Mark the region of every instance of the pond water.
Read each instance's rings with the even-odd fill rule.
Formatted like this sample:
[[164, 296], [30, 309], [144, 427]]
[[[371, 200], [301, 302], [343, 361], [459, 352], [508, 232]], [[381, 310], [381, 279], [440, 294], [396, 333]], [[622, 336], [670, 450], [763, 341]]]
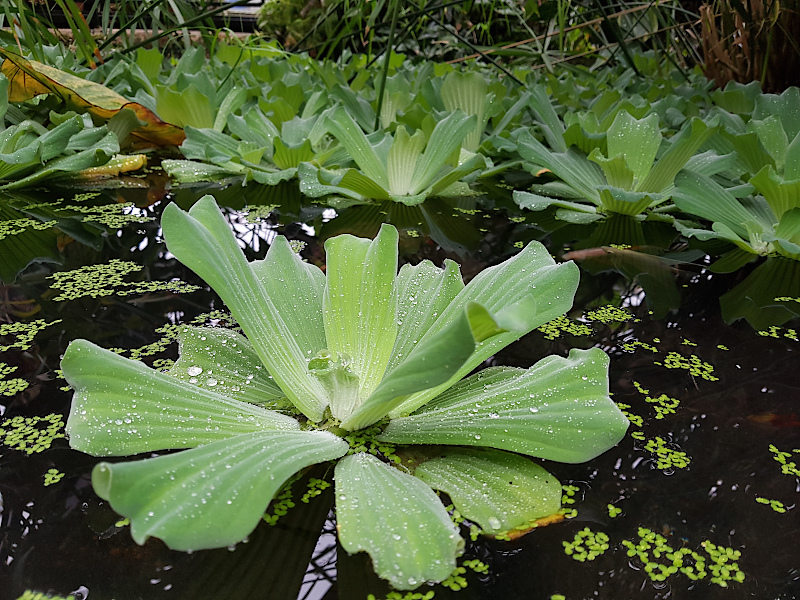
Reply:
[[[480, 559], [489, 571], [465, 569], [466, 586], [458, 592], [441, 585], [420, 590], [428, 598], [532, 600], [725, 598], [788, 599], [800, 597], [800, 523], [797, 506], [800, 490], [800, 424], [797, 320], [771, 307], [727, 305], [726, 314], [750, 314], [757, 328], [744, 321], [725, 324], [719, 298], [743, 283], [744, 274], [712, 275], [703, 268], [702, 251], [694, 264], [650, 257], [636, 250], [600, 251], [591, 231], [572, 254], [584, 266], [574, 311], [503, 350], [490, 363], [527, 367], [548, 354], [566, 355], [570, 348], [599, 346], [612, 357], [610, 379], [613, 397], [631, 416], [632, 425], [621, 444], [587, 464], [545, 464], [565, 487], [567, 518], [512, 541], [468, 539], [464, 560]], [[168, 200], [187, 208], [207, 190], [201, 187], [176, 190], [168, 197], [144, 181], [138, 188], [80, 194], [50, 193], [3, 198], [0, 248], [3, 281], [17, 280], [2, 287], [0, 306], [1, 345], [0, 448], [0, 600], [14, 600], [29, 591], [97, 599], [363, 599], [392, 597], [364, 557], [337, 552], [330, 489], [306, 504], [299, 502], [272, 526], [263, 522], [248, 540], [234, 548], [190, 553], [171, 552], [157, 539], [136, 546], [122, 520], [92, 492], [89, 475], [96, 459], [70, 449], [62, 434], [71, 396], [56, 369], [70, 340], [82, 337], [157, 367], [176, 357], [173, 326], [184, 322], [226, 326], [224, 307], [202, 282], [165, 252], [157, 222]], [[552, 215], [521, 214], [501, 187], [477, 198], [430, 201], [415, 209], [395, 204], [331, 208], [302, 202], [294, 187], [213, 189], [250, 260], [263, 257], [276, 233], [307, 243], [301, 253], [308, 262], [324, 265], [323, 239], [344, 232], [371, 238], [384, 220], [399, 228], [401, 261], [456, 259], [466, 279], [511, 255], [533, 238], [547, 243], [553, 255], [562, 256], [573, 234], [552, 230]], [[636, 259], [648, 265], [642, 288], [622, 275]], [[798, 280], [771, 294], [800, 297]], [[680, 555], [693, 572], [668, 569]], [[331, 472], [322, 465], [307, 477], [331, 478]]]

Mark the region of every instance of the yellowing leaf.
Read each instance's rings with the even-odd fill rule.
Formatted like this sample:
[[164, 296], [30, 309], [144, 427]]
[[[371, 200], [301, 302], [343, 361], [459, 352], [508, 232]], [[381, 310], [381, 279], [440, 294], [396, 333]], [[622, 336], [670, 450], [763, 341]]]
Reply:
[[5, 59], [0, 71], [9, 80], [8, 97], [9, 102], [22, 102], [42, 94], [54, 94], [62, 98], [70, 108], [88, 112], [107, 121], [123, 109], [130, 109], [145, 124], [133, 130], [130, 135], [154, 145], [180, 145], [186, 137], [181, 128], [163, 121], [154, 113], [141, 104], [130, 101], [105, 86], [89, 81], [35, 61], [30, 61], [0, 47], [0, 56]]

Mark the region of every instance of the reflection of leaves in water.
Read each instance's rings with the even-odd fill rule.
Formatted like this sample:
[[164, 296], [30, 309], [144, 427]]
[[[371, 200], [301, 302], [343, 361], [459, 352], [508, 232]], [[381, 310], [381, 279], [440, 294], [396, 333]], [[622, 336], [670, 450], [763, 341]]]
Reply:
[[57, 301], [72, 300], [88, 296], [93, 298], [114, 295], [122, 296], [162, 291], [177, 293], [188, 293], [200, 288], [177, 280], [166, 282], [151, 281], [139, 282], [123, 282], [123, 276], [140, 271], [143, 267], [133, 262], [113, 259], [105, 264], [89, 265], [71, 271], [55, 273], [48, 278], [55, 280], [52, 288], [62, 292], [52, 300]]

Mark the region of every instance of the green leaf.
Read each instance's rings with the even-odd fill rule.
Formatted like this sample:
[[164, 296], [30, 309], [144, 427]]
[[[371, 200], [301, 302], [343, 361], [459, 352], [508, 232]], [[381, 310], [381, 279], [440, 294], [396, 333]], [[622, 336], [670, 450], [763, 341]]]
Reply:
[[339, 141], [362, 171], [364, 175], [386, 191], [389, 187], [389, 181], [386, 166], [380, 159], [364, 133], [344, 108], [338, 108], [328, 119], [328, 126], [330, 131]]
[[185, 382], [240, 401], [261, 405], [270, 409], [286, 408], [290, 406], [283, 392], [274, 381], [247, 339], [233, 330], [220, 328], [183, 326], [179, 335], [179, 358], [169, 371], [169, 374]]
[[462, 162], [456, 167], [447, 172], [434, 182], [430, 189], [430, 193], [425, 195], [437, 195], [446, 193], [446, 189], [468, 175], [479, 169], [487, 167], [487, 160], [482, 154], [476, 154]]
[[402, 404], [389, 413], [393, 417], [409, 414], [451, 386], [499, 350], [541, 325], [564, 313], [571, 307], [579, 276], [578, 269], [574, 262], [556, 264], [544, 246], [535, 242], [530, 244], [516, 256], [498, 265], [485, 269], [474, 278], [448, 306], [419, 343], [424, 343], [427, 338], [435, 336], [453, 320], [460, 317], [465, 307], [473, 301], [491, 313], [507, 332], [499, 334], [477, 344], [473, 354], [456, 373], [445, 383], [425, 391], [413, 394]]
[[294, 168], [298, 167], [301, 162], [314, 160], [314, 153], [310, 141], [306, 139], [301, 145], [288, 147], [280, 138], [274, 138], [274, 151], [272, 159], [275, 165], [282, 169]]
[[638, 215], [645, 211], [648, 207], [660, 200], [659, 195], [636, 192], [631, 192], [609, 186], [600, 190], [601, 201], [602, 205], [607, 211], [630, 216]]
[[297, 429], [299, 424], [293, 418], [249, 404], [237, 401], [180, 380], [167, 374], [152, 370], [140, 362], [127, 359], [84, 340], [76, 340], [70, 344], [62, 361], [62, 369], [67, 382], [76, 390], [66, 428], [72, 448], [97, 456], [118, 456], [165, 449], [186, 448], [229, 438], [241, 434], [264, 430]]
[[772, 166], [765, 166], [756, 174], [749, 181], [764, 197], [778, 219], [786, 212], [800, 206], [800, 179], [786, 181], [776, 173]]
[[629, 423], [608, 396], [607, 370], [609, 359], [602, 350], [594, 348], [589, 350], [571, 350], [568, 358], [549, 356], [528, 369], [498, 368], [488, 369], [464, 380], [436, 398], [410, 416], [393, 419], [378, 439], [385, 441], [406, 444], [440, 444], [490, 447], [563, 462], [577, 463], [592, 459], [621, 441]]
[[364, 550], [370, 555], [376, 574], [389, 581], [394, 589], [411, 590], [428, 581], [439, 582], [447, 578], [456, 568], [456, 557], [462, 553], [464, 542], [436, 494], [420, 479], [387, 465], [369, 454], [359, 453], [343, 458], [335, 467], [337, 523], [341, 545], [350, 555]]
[[399, 125], [395, 133], [393, 143], [389, 152], [387, 164], [387, 173], [389, 185], [388, 190], [389, 194], [401, 196], [409, 194], [414, 182], [415, 168], [425, 146], [425, 137], [422, 131], [418, 130], [411, 137], [404, 126]]
[[596, 214], [596, 207], [575, 202], [542, 196], [528, 192], [522, 191], [513, 191], [513, 200], [522, 208], [538, 211], [544, 210], [551, 206], [561, 207], [567, 209], [594, 215]]
[[229, 162], [222, 166], [211, 164], [204, 164], [199, 162], [187, 160], [164, 159], [160, 162], [162, 167], [172, 179], [179, 183], [186, 183], [207, 182], [224, 180], [243, 173], [247, 171], [247, 167]]
[[560, 509], [562, 491], [560, 482], [543, 468], [525, 457], [489, 448], [445, 448], [439, 448], [434, 457], [424, 461], [414, 469], [414, 475], [435, 489], [446, 493], [462, 516], [478, 524], [486, 533], [493, 534], [504, 533], [519, 527], [528, 529], [530, 521], [556, 513]]
[[136, 543], [143, 544], [152, 536], [162, 539], [171, 549], [185, 551], [229, 546], [241, 541], [256, 528], [274, 495], [293, 474], [308, 466], [342, 457], [347, 451], [348, 443], [330, 433], [319, 431], [262, 431], [242, 435], [177, 453], [144, 460], [118, 463], [100, 462], [92, 471], [92, 484], [98, 496], [109, 501], [113, 509], [131, 520], [131, 534]]
[[344, 173], [338, 180], [335, 185], [339, 188], [350, 190], [363, 198], [381, 200], [389, 199], [388, 193], [374, 181], [355, 169], [347, 169]]
[[326, 283], [325, 275], [319, 267], [305, 262], [292, 248], [284, 236], [277, 236], [271, 245], [264, 260], [251, 262], [250, 266], [288, 329], [292, 334], [303, 357], [310, 358], [327, 346], [322, 313], [324, 291]]
[[[359, 397], [362, 401], [370, 395], [382, 379], [395, 342], [397, 331], [394, 280], [397, 269], [398, 235], [394, 227], [383, 225], [375, 241], [343, 235], [328, 239], [325, 244], [327, 258], [327, 278], [323, 301], [323, 316], [328, 350], [337, 356], [351, 359], [353, 372], [359, 377]], [[340, 398], [331, 398], [331, 412], [343, 421], [355, 407], [340, 405]]]
[[786, 151], [786, 160], [784, 168], [784, 179], [788, 181], [800, 179], [800, 132], [789, 144]]
[[786, 156], [786, 150], [789, 140], [780, 120], [777, 116], [771, 115], [763, 120], [752, 119], [748, 124], [748, 129], [756, 132], [759, 140], [770, 156], [773, 159], [778, 170], [782, 170], [785, 164]]
[[730, 193], [710, 178], [689, 171], [685, 171], [676, 177], [676, 186], [672, 194], [673, 201], [683, 211], [712, 221], [724, 223], [740, 236], [747, 239], [747, 232], [743, 224], [753, 218], [749, 211]]
[[549, 145], [556, 152], [563, 153], [567, 152], [568, 146], [565, 141], [564, 136], [564, 125], [561, 120], [557, 115], [547, 94], [546, 86], [542, 84], [534, 86], [531, 91], [530, 104], [538, 118], [539, 126], [542, 130]]
[[321, 420], [325, 404], [325, 392], [319, 384], [306, 370], [306, 356], [295, 340], [294, 333], [286, 324], [256, 275], [245, 259], [228, 224], [211, 196], [205, 196], [198, 201], [187, 214], [173, 204], [168, 205], [162, 216], [162, 228], [168, 249], [185, 265], [193, 270], [219, 294], [255, 349], [260, 359], [293, 404], [313, 421]]
[[440, 89], [441, 99], [447, 111], [454, 112], [459, 109], [467, 115], [476, 117], [472, 129], [463, 139], [463, 148], [471, 152], [477, 151], [488, 119], [487, 106], [494, 100], [494, 94], [489, 93], [489, 88], [483, 75], [478, 72], [454, 72], [445, 76]]
[[[659, 118], [657, 114], [653, 113], [642, 119], [636, 119], [625, 110], [621, 110], [617, 114], [611, 126], [607, 132], [607, 146], [609, 159], [622, 156], [632, 172], [636, 182], [642, 182], [647, 176], [653, 164], [662, 139], [659, 124]], [[610, 180], [609, 185], [618, 186]]]
[[528, 133], [524, 132], [520, 137], [518, 147], [519, 154], [525, 159], [546, 168], [575, 190], [584, 198], [598, 204], [600, 200], [596, 187], [606, 183], [601, 169], [576, 150], [571, 149], [563, 153], [555, 153], [550, 151]]
[[609, 185], [622, 189], [629, 190], [634, 187], [634, 172], [628, 167], [626, 159], [624, 155], [616, 156], [612, 158], [607, 158], [602, 155], [598, 149], [594, 149], [588, 157], [589, 160], [600, 166], [604, 173], [607, 181]]
[[458, 150], [464, 138], [474, 126], [476, 118], [468, 116], [460, 111], [456, 111], [437, 123], [429, 138], [422, 157], [417, 161], [413, 176], [413, 186], [409, 191], [409, 195], [418, 194], [434, 183], [438, 174], [450, 156]]
[[718, 118], [713, 118], [706, 123], [695, 116], [677, 135], [672, 138], [670, 146], [661, 156], [644, 180], [639, 182], [635, 191], [644, 192], [665, 192], [673, 183], [677, 174], [687, 163], [701, 146], [719, 129]]

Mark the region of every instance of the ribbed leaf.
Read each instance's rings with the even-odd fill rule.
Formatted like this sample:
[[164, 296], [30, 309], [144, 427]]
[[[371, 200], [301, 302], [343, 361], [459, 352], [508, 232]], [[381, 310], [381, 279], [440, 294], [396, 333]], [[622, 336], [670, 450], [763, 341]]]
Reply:
[[169, 374], [185, 382], [240, 401], [258, 404], [270, 409], [285, 408], [290, 406], [283, 392], [274, 381], [247, 339], [233, 330], [218, 328], [183, 326], [179, 335], [179, 358], [170, 370]]
[[604, 452], [621, 440], [628, 426], [628, 421], [608, 396], [607, 370], [609, 359], [600, 349], [572, 350], [567, 358], [552, 356], [545, 358], [529, 369], [497, 368], [483, 371], [461, 382], [427, 404], [411, 416], [392, 420], [379, 439], [395, 443], [464, 445], [496, 448], [562, 462], [584, 462]]
[[571, 307], [579, 276], [577, 265], [570, 263], [556, 264], [544, 246], [535, 242], [530, 244], [517, 255], [499, 265], [485, 269], [474, 278], [449, 305], [422, 339], [420, 345], [428, 337], [434, 336], [462, 314], [465, 307], [471, 302], [479, 304], [492, 314], [508, 331], [492, 337], [478, 344], [469, 360], [445, 383], [432, 389], [414, 394], [389, 414], [393, 417], [409, 414], [451, 386], [496, 352], [535, 328], [564, 313]]
[[274, 140], [274, 149], [272, 159], [275, 165], [282, 169], [294, 168], [298, 167], [301, 162], [314, 160], [314, 152], [310, 140], [305, 140], [300, 146], [287, 146], [281, 139], [276, 137]]
[[648, 207], [660, 200], [659, 194], [652, 194], [635, 192], [631, 192], [609, 186], [600, 190], [601, 201], [602, 205], [607, 211], [630, 216], [638, 215], [645, 211]]
[[131, 537], [141, 545], [151, 536], [161, 538], [171, 549], [185, 551], [229, 546], [243, 540], [258, 524], [272, 498], [288, 478], [305, 467], [341, 457], [347, 452], [348, 446], [342, 439], [327, 432], [286, 431], [262, 431], [242, 435], [173, 454], [137, 461], [117, 463], [102, 462], [95, 466], [92, 475], [93, 486], [100, 497], [109, 501], [114, 510], [131, 519]]
[[453, 112], [460, 109], [467, 115], [474, 115], [476, 119], [473, 129], [466, 136], [463, 141], [463, 148], [471, 152], [477, 151], [488, 119], [486, 107], [493, 99], [494, 95], [489, 93], [489, 88], [485, 78], [480, 72], [451, 72], [445, 77], [440, 89], [441, 98], [446, 110]]
[[187, 215], [172, 203], [163, 211], [162, 226], [167, 247], [182, 263], [193, 270], [217, 292], [229, 308], [256, 351], [260, 359], [293, 404], [312, 420], [320, 421], [325, 405], [325, 394], [319, 383], [308, 374], [306, 366], [307, 357], [294, 338], [294, 333], [282, 319], [278, 310], [265, 291], [263, 286], [245, 259], [228, 224], [211, 196], [205, 196], [194, 205]]
[[409, 195], [418, 194], [430, 186], [433, 185], [439, 172], [453, 153], [457, 151], [465, 137], [475, 126], [476, 117], [470, 117], [459, 111], [455, 111], [437, 123], [429, 138], [423, 155], [417, 162], [413, 177], [413, 186], [409, 191]]
[[400, 125], [395, 132], [393, 144], [389, 152], [387, 164], [387, 172], [389, 185], [388, 192], [395, 195], [407, 195], [412, 188], [415, 168], [425, 146], [425, 136], [421, 130], [417, 130], [413, 136], [409, 135], [405, 127]]
[[[359, 396], [363, 402], [377, 386], [383, 376], [394, 346], [397, 331], [394, 280], [397, 271], [398, 237], [396, 228], [383, 225], [375, 241], [343, 235], [328, 239], [325, 245], [327, 256], [327, 280], [323, 301], [325, 330], [328, 350], [336, 356], [349, 358], [352, 362], [352, 370], [359, 379]], [[331, 398], [331, 410], [337, 418], [344, 420], [354, 407], [340, 405], [340, 398]]]
[[175, 377], [150, 369], [140, 362], [127, 359], [84, 340], [76, 340], [70, 344], [61, 363], [64, 376], [75, 391], [66, 428], [72, 448], [97, 456], [119, 456], [166, 449], [188, 448], [233, 437], [242, 434], [265, 430], [296, 429], [300, 426], [293, 418], [227, 397], [182, 381]]
[[536, 211], [540, 211], [552, 206], [560, 207], [576, 211], [596, 214], [596, 207], [575, 202], [568, 201], [555, 198], [551, 198], [523, 191], [513, 191], [513, 199], [520, 207]]
[[588, 156], [589, 160], [600, 166], [604, 173], [608, 184], [617, 188], [629, 190], [633, 188], [634, 180], [634, 172], [628, 167], [625, 156], [621, 155], [610, 158], [605, 158], [597, 148]]
[[395, 589], [406, 590], [413, 589], [428, 581], [439, 582], [447, 578], [456, 567], [456, 559], [462, 552], [464, 543], [436, 494], [420, 479], [387, 465], [369, 454], [359, 453], [340, 460], [335, 469], [337, 526], [341, 545], [349, 554], [365, 551], [371, 556], [375, 572], [388, 581]]
[[439, 448], [434, 457], [423, 462], [415, 468], [414, 475], [435, 489], [446, 493], [462, 516], [478, 524], [486, 533], [493, 534], [504, 533], [519, 527], [525, 527], [530, 521], [556, 513], [561, 507], [561, 484], [556, 478], [539, 465], [524, 457], [498, 450], [486, 448], [445, 448]]
[[709, 178], [689, 171], [684, 171], [675, 180], [676, 186], [672, 194], [673, 201], [683, 211], [712, 221], [724, 223], [735, 231], [737, 235], [746, 238], [748, 234], [742, 224], [753, 218], [749, 211], [729, 192]]
[[[617, 114], [611, 126], [607, 132], [607, 146], [609, 159], [622, 156], [632, 172], [636, 182], [642, 182], [649, 173], [654, 161], [662, 139], [659, 124], [659, 118], [657, 114], [653, 113], [642, 119], [636, 119], [625, 110], [621, 110]], [[609, 184], [627, 189], [625, 186], [621, 186], [609, 180]]]
[[800, 207], [800, 179], [785, 181], [779, 176], [771, 166], [766, 166], [750, 179], [750, 183], [761, 193], [775, 214], [779, 219], [786, 212], [794, 208]]
[[373, 181], [379, 186], [385, 190], [389, 187], [388, 177], [385, 164], [379, 158], [363, 131], [344, 108], [338, 108], [328, 119], [329, 130], [339, 141], [362, 171], [364, 175]]
[[306, 358], [310, 358], [326, 346], [325, 334], [322, 313], [322, 301], [325, 285], [325, 276], [321, 269], [315, 265], [304, 262], [300, 256], [294, 252], [284, 236], [277, 236], [271, 245], [264, 260], [251, 262], [251, 268], [297, 343], [301, 353]]

